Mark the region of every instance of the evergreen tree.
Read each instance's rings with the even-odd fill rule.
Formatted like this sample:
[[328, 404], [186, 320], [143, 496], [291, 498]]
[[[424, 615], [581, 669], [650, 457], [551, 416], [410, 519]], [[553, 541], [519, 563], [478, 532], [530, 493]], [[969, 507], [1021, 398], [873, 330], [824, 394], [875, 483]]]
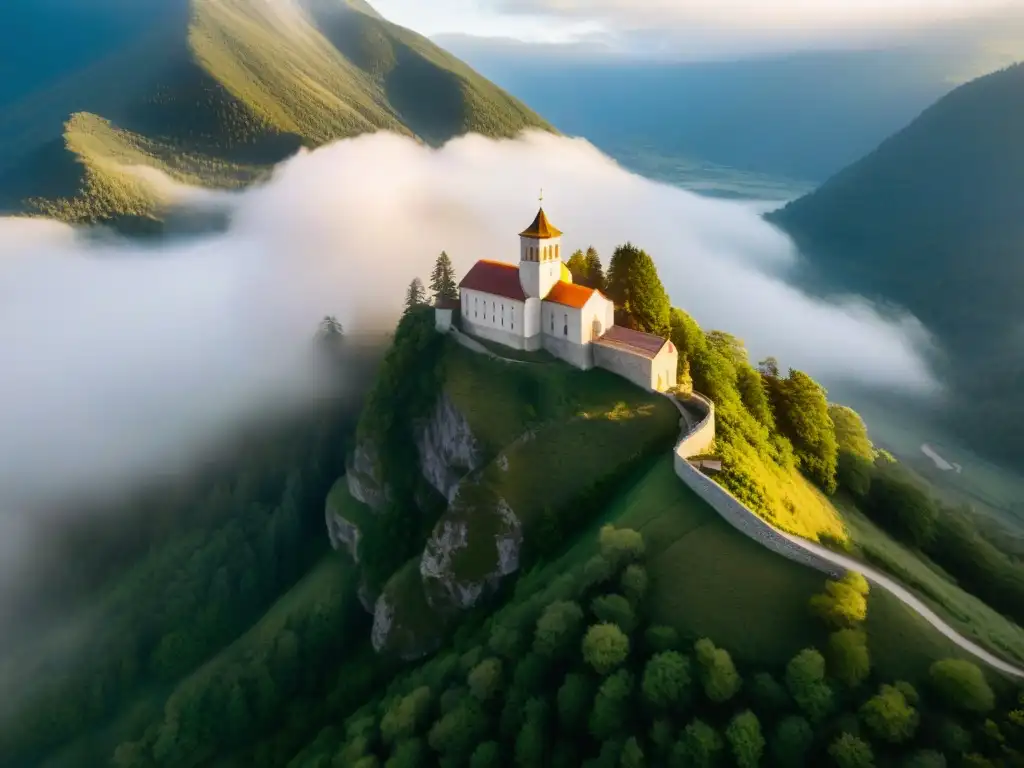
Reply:
[[605, 291], [606, 283], [603, 267], [598, 254], [595, 248], [592, 246], [587, 249], [585, 260], [586, 267], [585, 272], [586, 278], [585, 286]]
[[405, 310], [406, 312], [425, 303], [425, 291], [421, 280], [417, 277], [410, 282], [407, 291], [405, 301]]
[[442, 251], [436, 261], [431, 277], [430, 287], [435, 303], [445, 299], [454, 301], [458, 299], [458, 288], [452, 263], [446, 252]]
[[583, 251], [578, 249], [570, 257], [566, 262], [566, 266], [572, 274], [574, 283], [583, 285], [587, 275], [587, 267]]
[[615, 249], [610, 266], [607, 281], [607, 294], [616, 305], [616, 323], [631, 328], [668, 337], [670, 329], [670, 306], [668, 297], [652, 259], [646, 252], [628, 243]]

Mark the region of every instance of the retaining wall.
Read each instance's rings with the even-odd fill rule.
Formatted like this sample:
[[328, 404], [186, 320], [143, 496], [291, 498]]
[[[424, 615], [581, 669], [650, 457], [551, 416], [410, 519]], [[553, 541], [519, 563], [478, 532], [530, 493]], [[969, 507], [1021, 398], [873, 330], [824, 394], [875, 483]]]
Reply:
[[673, 460], [675, 472], [680, 479], [733, 527], [772, 551], [795, 562], [805, 565], [833, 577], [841, 577], [845, 570], [822, 557], [802, 549], [786, 534], [777, 530], [744, 505], [720, 485], [691, 465], [688, 458], [707, 452], [714, 440], [714, 404], [708, 399], [694, 392], [689, 402], [707, 410], [705, 416], [694, 428], [682, 437], [675, 449]]

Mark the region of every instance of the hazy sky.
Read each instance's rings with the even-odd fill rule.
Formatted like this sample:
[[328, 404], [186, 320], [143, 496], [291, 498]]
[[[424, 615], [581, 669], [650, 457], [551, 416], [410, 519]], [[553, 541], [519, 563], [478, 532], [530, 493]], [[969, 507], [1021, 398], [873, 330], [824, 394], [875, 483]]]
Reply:
[[774, 51], [872, 44], [938, 29], [940, 33], [1014, 11], [1020, 3], [1010, 0], [435, 0], [427, 4], [417, 0], [376, 0], [375, 7], [390, 19], [429, 36], [455, 33], [519, 39], [530, 42], [564, 43], [582, 40], [617, 49], [637, 51], [664, 48], [673, 50], [683, 57], [724, 56]]

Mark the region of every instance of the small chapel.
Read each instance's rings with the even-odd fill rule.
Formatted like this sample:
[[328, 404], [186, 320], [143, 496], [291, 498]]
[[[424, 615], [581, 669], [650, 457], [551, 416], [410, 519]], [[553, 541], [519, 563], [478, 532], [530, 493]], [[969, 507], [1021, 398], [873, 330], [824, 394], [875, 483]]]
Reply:
[[552, 225], [541, 206], [531, 225], [519, 234], [519, 264], [488, 260], [477, 261], [461, 282], [459, 300], [435, 308], [438, 331], [447, 332], [452, 325], [453, 313], [458, 313], [458, 324], [464, 333], [520, 350], [544, 350], [578, 368], [585, 370], [595, 367], [608, 369], [652, 391], [667, 391], [676, 387], [678, 352], [670, 341], [661, 337], [614, 325], [614, 303], [599, 290], [575, 284], [571, 273], [562, 259], [562, 232]]

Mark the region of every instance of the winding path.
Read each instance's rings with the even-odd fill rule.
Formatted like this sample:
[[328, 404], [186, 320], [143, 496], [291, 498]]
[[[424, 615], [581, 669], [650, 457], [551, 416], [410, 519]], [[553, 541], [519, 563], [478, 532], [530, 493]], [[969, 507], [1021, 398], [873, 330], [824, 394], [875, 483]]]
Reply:
[[[748, 537], [779, 555], [834, 577], [840, 576], [848, 570], [858, 571], [871, 583], [887, 591], [920, 616], [939, 632], [963, 650], [997, 670], [1013, 678], [1024, 679], [1024, 668], [1009, 663], [957, 632], [908, 589], [891, 577], [867, 564], [837, 553], [801, 537], [789, 534], [771, 525], [739, 502], [722, 487], [689, 465], [684, 449], [687, 439], [706, 426], [708, 419], [695, 423], [692, 415], [674, 394], [664, 393], [680, 412], [681, 438], [673, 452], [677, 471], [681, 480], [695, 491], [729, 524]], [[456, 342], [470, 350], [506, 362], [520, 364], [527, 362], [503, 357], [491, 351], [475, 340], [453, 328], [451, 332]], [[695, 475], [706, 480], [704, 488], [694, 488], [694, 476], [683, 477], [680, 467], [680, 460]], [[713, 489], [715, 494], [730, 501], [719, 504], [708, 498], [708, 490]], [[712, 425], [714, 416], [712, 411], [710, 418]]]
[[[887, 591], [920, 616], [934, 628], [963, 650], [1010, 677], [1024, 679], [1024, 668], [1007, 662], [957, 632], [908, 589], [891, 577], [867, 564], [832, 551], [815, 543], [780, 530], [771, 525], [731, 497], [725, 489], [713, 484], [734, 503], [721, 505], [712, 502], [699, 489], [694, 489], [734, 528], [780, 555], [797, 561], [833, 576], [848, 570], [860, 572], [869, 582]], [[682, 450], [688, 437], [703, 426], [704, 422], [694, 425], [692, 416], [674, 395], [667, 395], [677, 407], [681, 415], [682, 437], [674, 452], [679, 474], [678, 459], [686, 460]], [[689, 480], [679, 475], [688, 486], [693, 487]], [[696, 469], [690, 470], [703, 477]]]

